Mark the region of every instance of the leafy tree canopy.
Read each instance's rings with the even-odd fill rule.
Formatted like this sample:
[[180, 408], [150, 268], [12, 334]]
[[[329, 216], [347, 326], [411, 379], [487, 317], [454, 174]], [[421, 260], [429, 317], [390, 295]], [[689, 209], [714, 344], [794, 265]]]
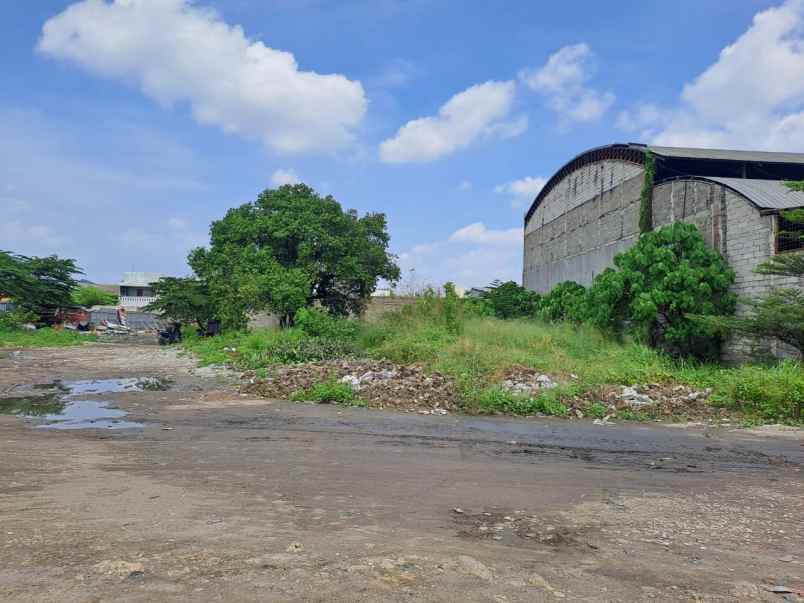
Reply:
[[225, 324], [231, 327], [243, 327], [249, 312], [266, 309], [278, 314], [284, 325], [292, 324], [297, 310], [318, 302], [336, 316], [362, 312], [379, 279], [396, 282], [400, 275], [395, 259], [388, 251], [389, 238], [384, 214], [370, 213], [360, 218], [354, 210], [345, 211], [332, 196], [322, 197], [307, 185], [297, 184], [264, 191], [255, 201], [230, 210], [224, 218], [211, 224], [211, 247], [194, 249], [188, 261], [198, 277], [207, 283]]
[[215, 318], [215, 306], [206, 283], [194, 278], [163, 277], [158, 281], [151, 284], [157, 300], [145, 306], [144, 310], [150, 312], [156, 312], [170, 318], [186, 323], [196, 323], [200, 329], [206, 331], [209, 321]]
[[482, 295], [483, 300], [494, 316], [504, 319], [526, 317], [531, 317], [535, 315], [539, 305], [540, 296], [534, 292], [528, 290], [513, 281], [504, 282], [494, 281]]
[[93, 306], [102, 305], [113, 305], [118, 303], [118, 296], [91, 285], [85, 285], [77, 287], [72, 293], [72, 300], [74, 304], [88, 308]]
[[0, 296], [10, 296], [21, 310], [34, 313], [43, 321], [51, 320], [57, 309], [74, 305], [72, 299], [72, 293], [77, 284], [75, 278], [81, 272], [72, 259], [61, 259], [54, 255], [46, 257], [28, 257], [0, 250]]

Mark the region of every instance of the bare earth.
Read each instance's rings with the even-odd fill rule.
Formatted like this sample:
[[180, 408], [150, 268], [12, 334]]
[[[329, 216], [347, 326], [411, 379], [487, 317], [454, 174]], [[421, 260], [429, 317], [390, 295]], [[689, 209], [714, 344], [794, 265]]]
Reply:
[[[172, 389], [103, 395], [144, 429], [48, 431], [16, 416], [0, 415], [0, 601], [509, 601], [794, 601], [804, 586], [804, 441], [800, 432], [738, 431], [622, 424], [606, 427], [586, 422], [435, 416], [264, 401], [239, 395], [232, 377], [194, 369], [192, 360], [153, 346], [91, 345], [78, 348], [0, 353], [0, 396], [22, 395], [34, 385], [73, 379], [161, 376], [173, 379]], [[768, 588], [785, 585], [793, 594], [772, 594]]]

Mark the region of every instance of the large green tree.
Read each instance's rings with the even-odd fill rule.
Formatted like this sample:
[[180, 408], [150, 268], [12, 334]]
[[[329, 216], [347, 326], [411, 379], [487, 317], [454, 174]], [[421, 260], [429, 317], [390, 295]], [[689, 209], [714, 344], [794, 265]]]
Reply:
[[586, 299], [588, 319], [600, 326], [618, 330], [629, 324], [637, 328], [647, 343], [676, 355], [691, 355], [710, 358], [718, 355], [720, 342], [716, 328], [710, 323], [692, 318], [690, 314], [716, 316], [733, 315], [737, 297], [729, 291], [736, 275], [719, 253], [707, 246], [696, 225], [678, 222], [641, 235], [632, 248], [615, 256], [615, 270], [604, 271], [594, 280]]
[[322, 197], [306, 184], [296, 184], [262, 192], [254, 202], [229, 210], [223, 219], [212, 222], [210, 247], [193, 249], [189, 257], [190, 265], [198, 277], [206, 283], [226, 326], [238, 328], [244, 326], [249, 311], [269, 310], [279, 315], [283, 326], [292, 325], [296, 313], [300, 308], [319, 303], [334, 315], [360, 314], [380, 279], [396, 282], [400, 275], [394, 256], [388, 252], [389, 237], [384, 214], [370, 213], [360, 218], [354, 210], [345, 211], [332, 196]]
[[43, 322], [51, 321], [57, 309], [74, 305], [71, 296], [77, 284], [75, 276], [82, 273], [73, 259], [63, 259], [54, 255], [46, 257], [29, 257], [0, 250], [0, 295], [12, 298], [16, 306], [22, 310], [35, 313]]
[[186, 323], [195, 323], [202, 331], [206, 331], [210, 321], [216, 317], [216, 308], [206, 283], [196, 278], [164, 277], [151, 284], [157, 300], [144, 307], [145, 311], [159, 313], [166, 317]]

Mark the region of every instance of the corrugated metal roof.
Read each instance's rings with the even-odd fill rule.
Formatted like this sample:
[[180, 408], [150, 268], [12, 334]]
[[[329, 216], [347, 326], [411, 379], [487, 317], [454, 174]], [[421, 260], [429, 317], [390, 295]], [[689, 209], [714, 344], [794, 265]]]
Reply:
[[804, 163], [804, 153], [752, 151], [717, 149], [670, 147], [648, 145], [647, 148], [657, 155], [668, 157], [703, 159], [726, 160], [779, 163]]
[[765, 209], [790, 209], [804, 207], [804, 192], [791, 190], [783, 181], [718, 177], [709, 177], [705, 179], [719, 183], [736, 191], [747, 198], [760, 208]]

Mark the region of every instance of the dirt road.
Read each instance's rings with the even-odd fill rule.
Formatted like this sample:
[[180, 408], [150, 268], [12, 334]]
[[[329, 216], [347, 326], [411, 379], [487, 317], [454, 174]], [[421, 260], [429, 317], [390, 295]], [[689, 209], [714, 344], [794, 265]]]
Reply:
[[[768, 592], [774, 586], [804, 590], [804, 475], [804, 439], [794, 431], [766, 437], [721, 429], [627, 425], [602, 426], [583, 421], [520, 420], [410, 414], [264, 401], [241, 396], [226, 376], [194, 369], [192, 360], [158, 347], [94, 346], [0, 354], [0, 395], [30, 404], [38, 395], [103, 407], [106, 403], [129, 414], [96, 425], [136, 424], [133, 428], [45, 429], [48, 420], [0, 414], [0, 601], [474, 601], [795, 601], [797, 594]], [[168, 390], [151, 387], [142, 377], [170, 379]], [[65, 420], [53, 426], [75, 427]]]

